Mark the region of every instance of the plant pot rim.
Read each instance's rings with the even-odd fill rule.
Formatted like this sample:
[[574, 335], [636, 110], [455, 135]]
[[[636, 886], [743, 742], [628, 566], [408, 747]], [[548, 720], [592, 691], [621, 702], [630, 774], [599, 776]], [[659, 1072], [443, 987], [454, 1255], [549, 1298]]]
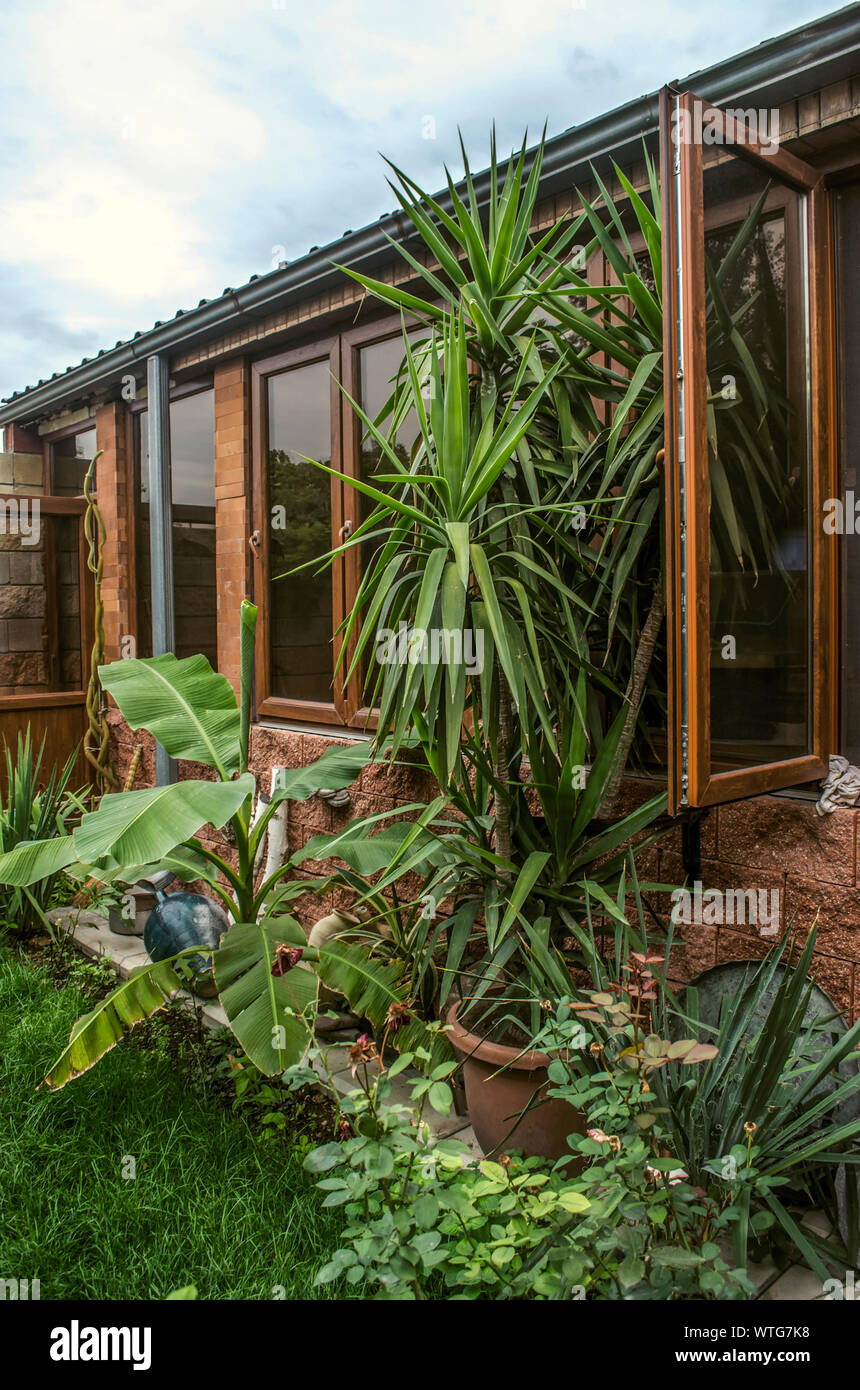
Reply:
[[457, 1051], [498, 1068], [503, 1067], [508, 1070], [531, 1072], [547, 1068], [552, 1060], [549, 1055], [539, 1051], [522, 1051], [514, 1047], [485, 1040], [466, 1029], [457, 1017], [459, 1001], [450, 1007], [446, 1018], [451, 1043]]

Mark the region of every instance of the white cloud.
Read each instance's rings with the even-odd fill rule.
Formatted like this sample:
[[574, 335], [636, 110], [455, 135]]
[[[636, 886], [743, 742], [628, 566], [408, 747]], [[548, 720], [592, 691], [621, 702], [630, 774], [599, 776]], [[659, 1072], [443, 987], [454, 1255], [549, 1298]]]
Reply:
[[[444, 160], [459, 168], [456, 128], [461, 123], [477, 166], [484, 162], [489, 122], [497, 119], [501, 146], [538, 131], [548, 115], [551, 134], [801, 21], [795, 0], [776, 0], [764, 9], [728, 0], [716, 11], [669, 0], [617, 0], [610, 10], [601, 1], [547, 0], [530, 7], [517, 0], [283, 0], [148, 0], [143, 7], [103, 0], [40, 0], [0, 11], [0, 178], [0, 395], [67, 365], [70, 351], [83, 355], [270, 267], [272, 245], [284, 244], [290, 259], [393, 206], [377, 151], [383, 150], [430, 187], [440, 186]], [[422, 139], [422, 117], [435, 116], [438, 139]], [[810, 15], [825, 12], [827, 0], [807, 0]]]

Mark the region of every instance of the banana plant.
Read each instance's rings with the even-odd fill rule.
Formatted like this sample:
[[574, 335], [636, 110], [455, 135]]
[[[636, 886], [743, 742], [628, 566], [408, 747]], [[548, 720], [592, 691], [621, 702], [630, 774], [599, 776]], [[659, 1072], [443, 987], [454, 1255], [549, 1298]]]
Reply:
[[[231, 1028], [250, 1059], [265, 1073], [281, 1072], [303, 1053], [316, 1000], [318, 978], [335, 977], [341, 989], [378, 1009], [383, 998], [407, 1001], [402, 967], [388, 968], [336, 940], [318, 952], [308, 950], [301, 926], [284, 908], [308, 889], [324, 891], [330, 879], [288, 881], [296, 864], [291, 859], [259, 882], [256, 866], [270, 820], [283, 800], [302, 800], [324, 787], [338, 789], [355, 782], [371, 751], [366, 742], [329, 749], [310, 767], [283, 770], [265, 812], [254, 821], [252, 814], [256, 783], [248, 764], [256, 607], [244, 602], [241, 611], [241, 700], [201, 654], [180, 660], [171, 654], [149, 659], [127, 659], [100, 668], [100, 680], [132, 728], [149, 730], [175, 759], [193, 760], [212, 770], [215, 780], [191, 779], [163, 786], [107, 795], [67, 834], [20, 843], [0, 857], [0, 882], [24, 891], [65, 869], [104, 881], [134, 882], [166, 868], [185, 881], [202, 879], [226, 909], [232, 924], [213, 955], [214, 979]], [[127, 1030], [157, 1009], [182, 986], [183, 963], [200, 948], [191, 948], [169, 960], [144, 966], [75, 1025], [69, 1044], [45, 1080], [55, 1089], [93, 1065]], [[217, 855], [199, 836], [206, 825], [219, 829], [230, 824], [236, 858]], [[416, 1017], [402, 1033], [403, 1041], [415, 1041], [423, 1026]]]

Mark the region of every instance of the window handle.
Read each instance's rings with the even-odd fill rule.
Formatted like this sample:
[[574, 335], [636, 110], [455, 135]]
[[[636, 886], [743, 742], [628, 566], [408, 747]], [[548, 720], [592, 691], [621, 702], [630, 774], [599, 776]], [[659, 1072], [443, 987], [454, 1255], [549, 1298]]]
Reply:
[[351, 519], [347, 519], [339, 529], [339, 537], [342, 544], [351, 537], [353, 532], [353, 523]]
[[249, 545], [255, 554], [259, 554], [259, 551], [261, 543], [261, 534], [260, 530], [254, 530], [249, 537]]

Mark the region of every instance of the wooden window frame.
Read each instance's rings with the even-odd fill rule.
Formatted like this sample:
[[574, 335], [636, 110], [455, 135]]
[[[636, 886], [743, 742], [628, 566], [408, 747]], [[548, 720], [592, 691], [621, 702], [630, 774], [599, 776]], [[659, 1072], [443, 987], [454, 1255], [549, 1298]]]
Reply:
[[[81, 706], [85, 703], [90, 659], [94, 636], [91, 592], [87, 567], [84, 522], [86, 503], [83, 496], [53, 495], [52, 447], [57, 441], [98, 428], [95, 415], [42, 435], [42, 493], [6, 492], [0, 489], [0, 502], [4, 503], [10, 500], [25, 501], [32, 507], [37, 502], [41, 516], [75, 516], [79, 518], [78, 527], [81, 675], [80, 689], [64, 691], [44, 691], [0, 696], [0, 710], [42, 709]], [[46, 592], [50, 581], [46, 577]]]
[[[341, 356], [342, 382], [344, 391], [360, 405], [361, 383], [360, 359], [364, 349], [402, 336], [403, 322], [399, 316], [386, 316], [344, 332], [341, 336], [342, 350]], [[356, 478], [361, 477], [361, 444], [364, 433], [361, 421], [346, 396], [341, 393], [341, 406], [343, 413], [343, 470], [346, 475]], [[378, 709], [365, 703], [360, 672], [355, 672], [348, 685], [347, 698], [350, 726], [364, 730], [376, 730], [378, 723]], [[357, 545], [345, 557], [345, 613], [351, 612], [355, 604], [362, 577], [361, 548]], [[344, 484], [345, 519], [355, 528], [351, 509], [359, 510], [359, 493], [354, 489]], [[422, 320], [410, 316], [405, 319], [406, 330], [422, 327]]]
[[[669, 810], [715, 804], [812, 781], [826, 774], [836, 728], [838, 682], [833, 667], [837, 657], [837, 549], [821, 524], [825, 499], [836, 495], [836, 450], [833, 430], [835, 370], [833, 240], [829, 198], [823, 174], [784, 149], [767, 154], [727, 114], [692, 94], [664, 87], [660, 102], [660, 152], [663, 199], [663, 240], [667, 617], [669, 737], [668, 758]], [[712, 770], [710, 726], [710, 535], [708, 499], [707, 379], [705, 371], [678, 371], [691, 363], [705, 362], [705, 312], [703, 146], [696, 129], [697, 113], [705, 109], [719, 135], [719, 144], [741, 158], [770, 171], [806, 197], [808, 252], [807, 290], [810, 435], [809, 535], [810, 539], [811, 754], [724, 772]], [[684, 111], [694, 138], [674, 142], [671, 127], [672, 110]]]
[[[75, 690], [59, 691], [46, 690], [18, 695], [0, 695], [0, 711], [33, 708], [57, 708], [67, 706], [83, 706], [86, 700], [89, 666], [94, 637], [93, 615], [88, 578], [84, 524], [86, 505], [84, 497], [57, 497], [40, 494], [10, 493], [0, 491], [0, 504], [14, 499], [19, 505], [22, 501], [29, 502], [32, 515], [33, 504], [38, 504], [40, 516], [78, 516], [78, 578], [80, 601], [80, 625], [81, 687]], [[51, 582], [46, 576], [46, 593]]]
[[[342, 398], [338, 383], [341, 378], [341, 338], [335, 333], [251, 363], [251, 503], [252, 527], [260, 542], [255, 546], [252, 573], [253, 593], [260, 612], [256, 643], [257, 673], [257, 717], [347, 727], [349, 723], [347, 698], [334, 675], [341, 643], [338, 633], [345, 611], [344, 563], [338, 559], [332, 567], [332, 661], [333, 699], [330, 703], [291, 699], [271, 694], [270, 609], [270, 582], [267, 457], [268, 447], [265, 385], [270, 377], [321, 361], [328, 361], [330, 376], [331, 469], [341, 473], [343, 458]], [[331, 475], [331, 549], [341, 544], [344, 522], [343, 484]]]
[[[52, 449], [53, 445], [64, 439], [97, 429], [96, 415], [92, 415], [85, 420], [50, 432], [42, 436], [43, 464], [43, 480], [42, 484], [45, 496], [53, 496], [53, 470]], [[98, 437], [95, 445], [98, 451]], [[82, 493], [77, 496], [83, 497]]]
[[[141, 439], [140, 416], [149, 409], [147, 395], [128, 403], [125, 412], [125, 434], [126, 454], [125, 483], [130, 506], [128, 530], [128, 574], [127, 578], [128, 612], [136, 630], [135, 639], [139, 642], [141, 624], [138, 603], [137, 564], [138, 559], [137, 524], [138, 509], [143, 505], [140, 500], [141, 466], [140, 447]], [[169, 406], [182, 399], [214, 389], [214, 377], [208, 376], [172, 386], [169, 391]], [[196, 520], [196, 508], [179, 506], [173, 508], [173, 520]]]

